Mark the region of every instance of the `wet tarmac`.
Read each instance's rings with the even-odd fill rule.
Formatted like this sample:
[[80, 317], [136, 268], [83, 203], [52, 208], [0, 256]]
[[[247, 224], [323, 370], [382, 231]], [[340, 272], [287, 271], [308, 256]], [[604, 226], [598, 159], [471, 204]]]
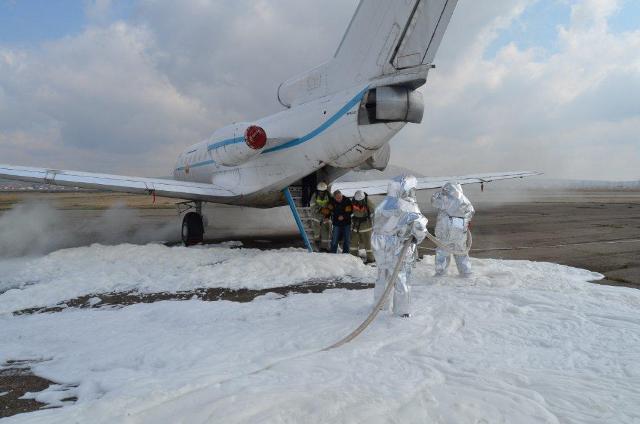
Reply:
[[[478, 187], [470, 186], [465, 191], [477, 210], [473, 225], [474, 242], [472, 256], [484, 258], [517, 259], [554, 262], [587, 269], [605, 274], [604, 283], [640, 288], [640, 192], [636, 190], [599, 190], [515, 189], [494, 184], [481, 192]], [[27, 200], [45, 201], [59, 213], [54, 227], [59, 232], [72, 233], [71, 237], [61, 237], [60, 243], [51, 243], [50, 248], [86, 245], [93, 243], [114, 244], [125, 242], [163, 241], [169, 244], [178, 243], [176, 212], [169, 200], [154, 205], [148, 196], [133, 196], [102, 193], [39, 194], [0, 194], [0, 220], [17, 203]], [[303, 246], [287, 207], [266, 210], [210, 205], [205, 210], [209, 220], [206, 236], [209, 242], [239, 240], [247, 247], [266, 249]], [[422, 209], [429, 219], [432, 232], [436, 217], [427, 202], [430, 191], [420, 193], [419, 200]], [[429, 242], [425, 242], [421, 251], [425, 254], [432, 254], [433, 250]], [[129, 205], [125, 209], [113, 205]], [[38, 243], [26, 243], [30, 246]]]
[[606, 278], [599, 283], [640, 288], [640, 195], [634, 198], [586, 198], [578, 202], [535, 202], [498, 205], [479, 203], [477, 217], [474, 223], [474, 248], [471, 255], [482, 258], [520, 259], [553, 262], [586, 269], [604, 274]]
[[[33, 411], [44, 408], [49, 408], [53, 407], [29, 397], [28, 393], [35, 393], [46, 389], [52, 385], [57, 385], [53, 381], [34, 375], [30, 368], [32, 364], [43, 361], [41, 359], [33, 360], [23, 360], [10, 360], [0, 365], [0, 413], [0, 418], [7, 417], [21, 413]], [[62, 404], [73, 404], [77, 399], [75, 394], [69, 392], [69, 395], [61, 399]], [[69, 391], [77, 387], [73, 385], [66, 386], [61, 384], [60, 391]]]
[[[640, 288], [640, 192], [588, 191], [554, 192], [539, 191], [527, 197], [521, 194], [503, 197], [498, 193], [469, 193], [476, 208], [476, 215], [473, 222], [473, 247], [471, 253], [474, 257], [552, 262], [602, 273], [606, 277], [596, 283]], [[273, 236], [266, 238], [235, 238], [242, 241], [244, 246], [258, 248], [278, 248], [294, 245], [303, 247], [300, 237], [294, 234], [290, 236]], [[428, 205], [423, 199], [420, 206], [429, 219], [429, 229], [433, 234], [436, 217]], [[434, 246], [427, 240], [421, 245], [420, 253], [428, 255], [434, 254]]]
[[330, 281], [309, 281], [304, 283], [261, 289], [250, 289], [204, 288], [187, 291], [151, 293], [142, 293], [134, 291], [123, 292], [97, 293], [66, 300], [53, 306], [30, 308], [13, 312], [13, 315], [60, 312], [69, 308], [78, 308], [82, 309], [91, 308], [118, 307], [142, 303], [152, 303], [160, 301], [181, 300], [228, 301], [244, 303], [249, 302], [260, 296], [270, 295], [278, 297], [285, 297], [291, 294], [321, 293], [327, 290], [334, 289], [361, 290], [373, 288], [374, 283]]

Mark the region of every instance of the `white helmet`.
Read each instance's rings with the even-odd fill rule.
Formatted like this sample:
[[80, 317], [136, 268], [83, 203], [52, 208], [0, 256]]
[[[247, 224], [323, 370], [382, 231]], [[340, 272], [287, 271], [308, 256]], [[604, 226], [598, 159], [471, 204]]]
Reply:
[[354, 199], [357, 201], [361, 201], [365, 199], [365, 195], [363, 191], [359, 190], [357, 191], [356, 191], [354, 195]]
[[317, 190], [320, 191], [326, 191], [328, 187], [326, 183], [324, 182], [319, 182], [317, 185]]

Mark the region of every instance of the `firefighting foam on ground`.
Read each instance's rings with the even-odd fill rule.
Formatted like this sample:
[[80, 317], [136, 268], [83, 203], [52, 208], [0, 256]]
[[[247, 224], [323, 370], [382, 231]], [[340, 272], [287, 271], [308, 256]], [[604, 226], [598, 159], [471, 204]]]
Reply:
[[[17, 394], [36, 405], [30, 413], [14, 415], [8, 422], [108, 422], [307, 421], [314, 422], [393, 419], [405, 416], [407, 421], [492, 422], [503, 420], [523, 422], [631, 422], [635, 419], [640, 373], [634, 353], [638, 345], [640, 295], [636, 289], [595, 284], [603, 274], [550, 263], [525, 260], [476, 259], [471, 251], [472, 277], [463, 278], [451, 266], [444, 277], [436, 277], [435, 259], [426, 242], [423, 257], [412, 270], [411, 319], [398, 318], [386, 310], [355, 340], [330, 352], [314, 353], [350, 332], [372, 309], [377, 269], [352, 255], [307, 252], [304, 248], [275, 248], [280, 241], [264, 244], [246, 241], [204, 245], [190, 248], [160, 244], [95, 244], [0, 260], [0, 357], [2, 382], [40, 380], [25, 391], [7, 388], [1, 398]], [[546, 201], [523, 203], [523, 199], [476, 204], [478, 256], [522, 255], [516, 246], [531, 245], [525, 257], [534, 258], [549, 250], [563, 261], [579, 261], [571, 246], [552, 248], [521, 236], [516, 242], [503, 237], [502, 246], [513, 248], [482, 253], [494, 230], [513, 217], [525, 216], [513, 209], [521, 205], [534, 214], [522, 223], [542, 235], [548, 222], [557, 222], [546, 237], [566, 238], [574, 225], [560, 216], [543, 219], [543, 210], [568, 208], [594, 229], [610, 215], [625, 223], [639, 200], [629, 192], [621, 192], [608, 208], [598, 213], [603, 194], [579, 201], [545, 197]], [[590, 234], [591, 242], [575, 240], [584, 253], [591, 249], [596, 258], [606, 247], [618, 257], [638, 245], [606, 243], [615, 233]], [[510, 212], [493, 224], [491, 218], [497, 207]], [[423, 204], [421, 208], [434, 226], [436, 211]], [[0, 224], [7, 222], [7, 211], [0, 218]], [[470, 194], [471, 199], [481, 199], [479, 192]], [[269, 370], [251, 374], [275, 363]]]

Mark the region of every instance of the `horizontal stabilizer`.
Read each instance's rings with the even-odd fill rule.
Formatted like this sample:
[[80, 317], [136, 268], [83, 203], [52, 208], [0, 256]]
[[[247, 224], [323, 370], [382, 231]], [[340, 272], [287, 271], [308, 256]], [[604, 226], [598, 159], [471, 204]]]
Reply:
[[[425, 177], [417, 178], [418, 182], [418, 190], [434, 189], [442, 187], [446, 182], [455, 182], [462, 184], [482, 183], [500, 180], [529, 177], [542, 174], [538, 172], [524, 171], [515, 171], [513, 172], [493, 173], [468, 175], [464, 176], [436, 177]], [[336, 182], [331, 185], [331, 192], [339, 190], [345, 195], [350, 197], [354, 195], [356, 191], [361, 190], [369, 195], [383, 195], [387, 193], [387, 188], [390, 180], [372, 180], [368, 181], [346, 182]]]

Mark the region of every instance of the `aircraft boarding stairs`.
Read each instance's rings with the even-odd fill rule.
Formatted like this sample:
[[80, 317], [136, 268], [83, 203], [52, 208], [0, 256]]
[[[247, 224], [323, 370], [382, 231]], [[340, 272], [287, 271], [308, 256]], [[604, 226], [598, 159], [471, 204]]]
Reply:
[[285, 196], [289, 192], [290, 196], [287, 200], [296, 220], [296, 223], [307, 248], [311, 252], [316, 251], [316, 248], [313, 243], [313, 221], [312, 208], [307, 206], [303, 206], [302, 186], [294, 185], [285, 190]]

